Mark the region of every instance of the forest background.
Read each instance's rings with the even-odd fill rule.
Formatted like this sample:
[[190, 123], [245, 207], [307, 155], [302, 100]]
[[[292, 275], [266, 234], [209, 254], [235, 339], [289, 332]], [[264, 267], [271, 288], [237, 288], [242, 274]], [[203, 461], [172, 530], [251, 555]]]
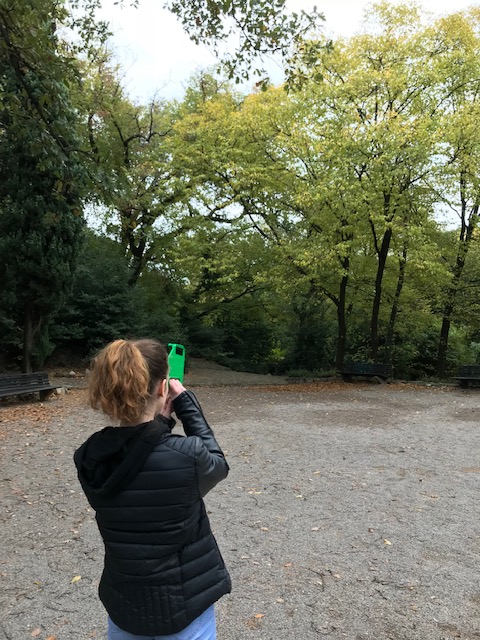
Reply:
[[[480, 7], [432, 19], [415, 4], [372, 4], [361, 34], [331, 41], [322, 35], [320, 14], [288, 13], [283, 0], [172, 1], [168, 5], [194, 39], [216, 46], [235, 35], [238, 47], [217, 68], [193, 76], [183, 99], [140, 102], [129, 97], [122, 83], [122, 70], [107, 47], [108, 25], [97, 19], [97, 0], [77, 0], [73, 2], [0, 0], [0, 370], [35, 370], [50, 362], [86, 362], [96, 349], [116, 337], [147, 336], [185, 344], [191, 356], [211, 358], [234, 369], [295, 375], [329, 375], [349, 360], [392, 363], [397, 378], [448, 377], [460, 363], [480, 362], [480, 259], [478, 226], [480, 197]], [[273, 87], [261, 65], [263, 54], [274, 51], [284, 62], [285, 84]], [[251, 79], [252, 91], [239, 90], [245, 79]]]

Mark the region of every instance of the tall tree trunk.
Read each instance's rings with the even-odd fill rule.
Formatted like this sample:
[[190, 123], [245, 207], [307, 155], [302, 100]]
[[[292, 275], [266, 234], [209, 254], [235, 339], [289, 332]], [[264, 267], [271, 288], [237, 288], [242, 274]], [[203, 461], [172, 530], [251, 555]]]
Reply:
[[348, 259], [346, 259], [346, 267], [345, 272], [347, 275], [342, 276], [337, 307], [337, 315], [338, 329], [337, 338], [336, 361], [336, 367], [339, 371], [343, 368], [346, 346], [346, 336], [347, 332], [346, 317], [346, 292], [348, 281]]
[[458, 251], [455, 264], [453, 268], [453, 277], [451, 285], [448, 290], [443, 315], [437, 355], [437, 375], [441, 378], [445, 378], [447, 371], [447, 359], [449, 335], [451, 324], [451, 319], [454, 311], [457, 294], [464, 268], [466, 258], [473, 235], [473, 231], [477, 225], [480, 205], [478, 204], [473, 205], [467, 220], [467, 210], [466, 199], [464, 195], [464, 188], [462, 182], [462, 221]]
[[446, 294], [446, 301], [443, 312], [442, 323], [439, 339], [437, 358], [437, 375], [441, 378], [445, 378], [447, 370], [447, 358], [449, 335], [452, 315], [455, 307], [455, 303], [468, 249], [468, 241], [464, 241], [461, 245], [453, 272], [453, 278], [452, 283]]
[[399, 303], [400, 298], [404, 283], [405, 277], [407, 254], [407, 245], [405, 244], [403, 248], [402, 254], [399, 258], [399, 272], [396, 289], [392, 305], [389, 322], [388, 324], [386, 338], [386, 344], [385, 349], [388, 363], [392, 365], [393, 357], [393, 341], [396, 318], [398, 313]]
[[24, 313], [24, 332], [23, 347], [22, 370], [25, 373], [31, 373], [33, 370], [32, 356], [35, 345], [36, 338], [44, 325], [45, 319], [43, 316], [38, 316], [35, 312], [34, 305], [30, 303], [27, 303]]
[[451, 323], [451, 314], [453, 310], [453, 305], [448, 305], [444, 311], [439, 339], [439, 342], [437, 358], [437, 375], [441, 378], [445, 378], [446, 374], [448, 345], [449, 334]]
[[24, 373], [28, 373], [32, 372], [32, 355], [34, 343], [34, 327], [33, 308], [31, 304], [27, 304], [25, 309], [24, 320], [24, 328], [23, 351], [22, 370]]
[[378, 259], [377, 272], [375, 282], [375, 291], [373, 303], [370, 330], [370, 348], [372, 360], [376, 362], [378, 357], [379, 337], [378, 329], [380, 308], [382, 293], [382, 283], [390, 244], [392, 236], [392, 230], [389, 226], [385, 232], [382, 240], [382, 244], [378, 253]]
[[133, 255], [130, 268], [130, 274], [128, 280], [128, 285], [133, 288], [138, 281], [144, 267], [144, 257], [139, 255]]

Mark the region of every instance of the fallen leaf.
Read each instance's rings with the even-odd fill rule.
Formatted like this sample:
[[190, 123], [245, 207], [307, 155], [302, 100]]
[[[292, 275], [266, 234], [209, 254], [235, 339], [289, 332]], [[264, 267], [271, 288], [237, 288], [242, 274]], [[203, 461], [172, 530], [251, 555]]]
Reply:
[[78, 575], [74, 577], [71, 581], [72, 584], [79, 582], [81, 580], [81, 576], [79, 575]]
[[41, 628], [37, 628], [32, 631], [31, 636], [32, 637], [34, 638], [39, 636], [41, 633]]
[[289, 562], [285, 564], [282, 566], [289, 568], [287, 567], [291, 567], [293, 566], [291, 562]]
[[56, 640], [56, 636], [49, 636], [45, 639], [48, 640]]
[[266, 614], [257, 613], [259, 614], [255, 614], [254, 617], [256, 619], [260, 619], [266, 616], [264, 615]]

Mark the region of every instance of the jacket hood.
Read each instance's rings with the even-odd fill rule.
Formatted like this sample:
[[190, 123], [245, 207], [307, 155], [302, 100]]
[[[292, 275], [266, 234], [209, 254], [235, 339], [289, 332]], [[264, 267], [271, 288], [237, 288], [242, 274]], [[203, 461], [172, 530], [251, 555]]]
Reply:
[[80, 482], [85, 492], [100, 495], [117, 493], [123, 489], [135, 478], [153, 449], [170, 431], [169, 423], [158, 418], [152, 421], [132, 427], [108, 427], [92, 435], [80, 448], [75, 451], [74, 458]]

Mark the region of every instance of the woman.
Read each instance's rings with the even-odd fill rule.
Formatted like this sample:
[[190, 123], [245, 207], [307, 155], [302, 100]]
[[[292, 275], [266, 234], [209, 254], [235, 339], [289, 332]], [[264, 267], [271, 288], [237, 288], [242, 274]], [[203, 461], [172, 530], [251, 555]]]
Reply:
[[[168, 357], [163, 345], [153, 340], [116, 340], [103, 349], [94, 361], [89, 388], [90, 405], [119, 422], [120, 426], [110, 426], [92, 435], [74, 454], [80, 482], [89, 502], [95, 511], [98, 527], [105, 546], [105, 564], [99, 588], [99, 596], [109, 615], [108, 640], [214, 640], [216, 636], [213, 603], [231, 590], [230, 578], [211, 530], [203, 499], [207, 492], [228, 475], [228, 465], [196, 398], [177, 380], [168, 380]], [[174, 424], [172, 410], [183, 424], [186, 437], [170, 433]]]

